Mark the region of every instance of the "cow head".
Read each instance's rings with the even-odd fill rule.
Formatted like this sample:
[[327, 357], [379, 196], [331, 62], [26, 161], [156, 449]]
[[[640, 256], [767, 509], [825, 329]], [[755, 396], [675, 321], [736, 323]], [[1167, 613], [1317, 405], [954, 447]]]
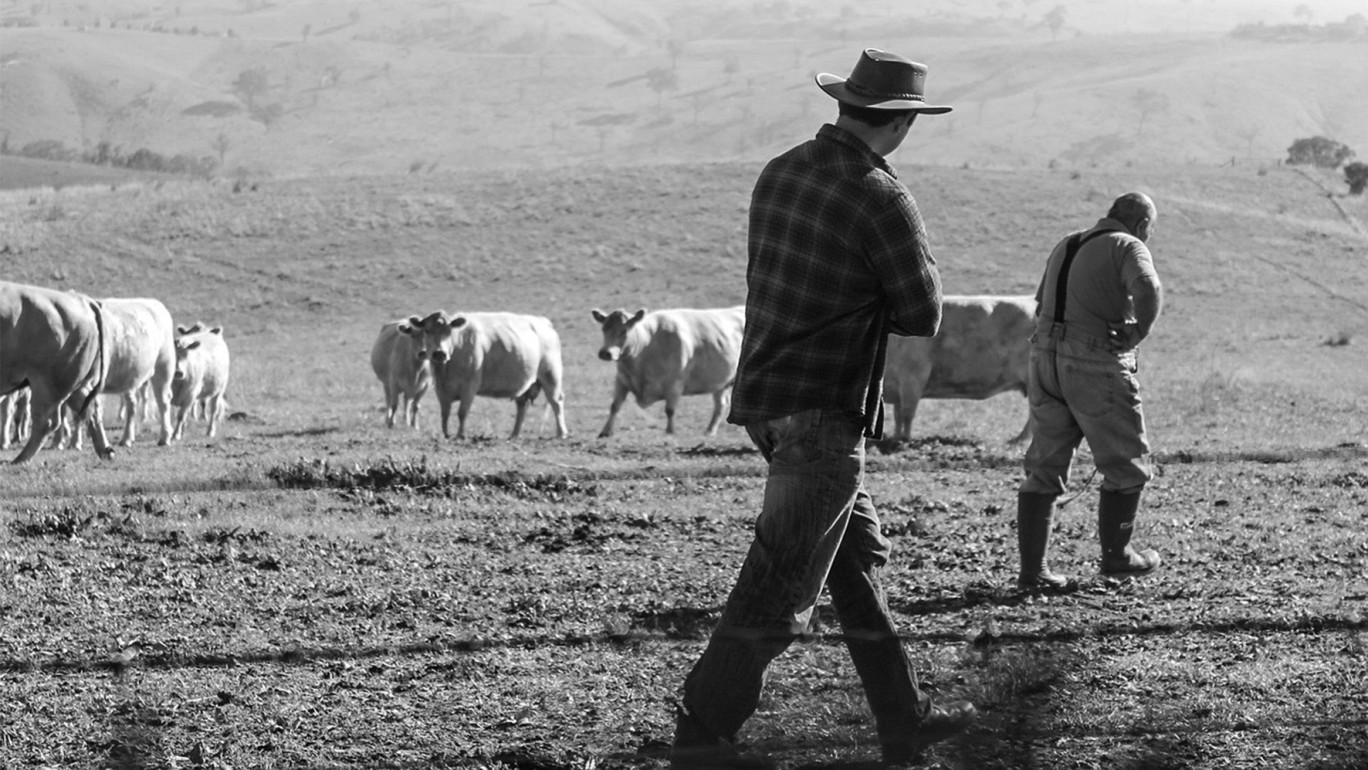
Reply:
[[641, 321], [646, 313], [646, 309], [640, 309], [634, 314], [630, 316], [623, 310], [615, 310], [611, 313], [606, 315], [598, 309], [593, 309], [590, 314], [601, 326], [603, 337], [603, 344], [598, 354], [599, 359], [606, 361], [615, 361], [619, 359], [626, 342], [628, 334], [634, 325]]
[[453, 336], [454, 331], [465, 325], [468, 320], [463, 316], [450, 317], [443, 311], [437, 311], [424, 318], [411, 316], [407, 324], [400, 324], [399, 330], [413, 338], [418, 344], [417, 356], [420, 361], [426, 359], [437, 365], [443, 364], [451, 357], [451, 353], [456, 343]]
[[205, 335], [222, 335], [222, 327], [204, 328], [202, 323], [197, 323], [194, 327], [190, 327], [174, 340], [174, 344], [176, 359], [173, 381], [183, 381], [187, 375], [187, 362], [191, 351], [200, 347]]

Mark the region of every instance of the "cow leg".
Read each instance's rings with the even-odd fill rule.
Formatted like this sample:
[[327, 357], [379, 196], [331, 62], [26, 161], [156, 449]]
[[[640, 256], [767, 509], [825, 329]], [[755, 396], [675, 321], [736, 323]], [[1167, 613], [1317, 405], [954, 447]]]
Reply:
[[1033, 433], [1033, 421], [1029, 413], [1027, 420], [1020, 433], [1016, 436], [1009, 440], [1009, 444], [1019, 444], [1029, 440]]
[[[545, 395], [547, 403], [551, 409], [556, 423], [556, 438], [565, 438], [569, 435], [564, 415], [564, 394], [558, 374], [546, 368], [539, 372], [537, 383], [533, 388], [539, 388]], [[530, 395], [533, 390], [529, 390]]]
[[411, 393], [405, 393], [405, 418], [406, 424], [411, 428], [418, 429], [418, 403], [419, 395]]
[[399, 407], [400, 394], [397, 386], [386, 382], [384, 388], [385, 388], [386, 418], [386, 427], [391, 429], [394, 427], [396, 414]]
[[132, 445], [136, 438], [136, 425], [139, 413], [138, 404], [138, 388], [122, 395], [120, 413], [123, 418], [123, 432], [120, 442], [120, 446], [127, 447]]
[[713, 393], [714, 406], [714, 410], [705, 432], [708, 435], [715, 435], [722, 420], [723, 414], [730, 402], [730, 387], [726, 387]]
[[54, 402], [51, 394], [31, 384], [30, 407], [30, 417], [31, 425], [29, 438], [24, 447], [11, 463], [16, 464], [28, 462], [53, 435], [59, 427], [63, 402]]
[[[460, 400], [457, 413], [458, 423], [458, 430], [456, 438], [459, 440], [465, 440], [465, 426], [467, 417], [474, 400], [473, 394], [469, 396], [463, 394]], [[515, 430], [514, 437], [516, 437], [516, 430], [517, 426], [515, 424]]]
[[13, 437], [14, 423], [13, 415], [17, 410], [14, 395], [0, 397], [0, 450], [10, 449]]
[[666, 434], [675, 434], [675, 416], [678, 404], [682, 396], [683, 383], [682, 379], [670, 387], [666, 394], [665, 403], [665, 411], [667, 419]]
[[619, 380], [615, 382], [613, 395], [607, 420], [598, 437], [603, 438], [611, 436], [614, 430], [615, 420], [625, 400], [628, 393], [627, 387]]
[[215, 437], [218, 425], [222, 419], [225, 407], [223, 394], [219, 393], [209, 398], [206, 407], [206, 416], [208, 424], [206, 435], [211, 438]]
[[514, 439], [518, 438], [524, 421], [530, 399], [521, 396], [515, 399], [515, 405], [516, 409], [515, 416], [515, 420], [512, 432], [509, 438]]
[[[104, 426], [104, 411], [101, 397], [97, 394], [91, 398], [84, 415], [84, 421], [91, 438], [92, 444], [98, 456], [103, 459], [112, 458], [113, 452], [108, 441]], [[79, 449], [79, 429], [82, 415], [75, 415], [73, 432], [77, 437], [76, 443]], [[80, 398], [79, 393], [71, 398]]]
[[158, 382], [155, 378], [145, 397], [144, 408], [147, 409], [149, 404], [155, 401], [155, 406], [159, 429], [158, 446], [166, 446], [170, 443], [172, 436], [172, 414], [171, 395], [172, 389], [171, 380], [169, 376], [162, 382]]
[[900, 440], [910, 440], [911, 428], [919, 402], [919, 397], [908, 395], [902, 399], [901, 405], [896, 408], [894, 438]]
[[444, 438], [450, 438], [449, 427], [449, 421], [452, 401], [439, 396], [438, 398], [441, 423], [442, 434]]

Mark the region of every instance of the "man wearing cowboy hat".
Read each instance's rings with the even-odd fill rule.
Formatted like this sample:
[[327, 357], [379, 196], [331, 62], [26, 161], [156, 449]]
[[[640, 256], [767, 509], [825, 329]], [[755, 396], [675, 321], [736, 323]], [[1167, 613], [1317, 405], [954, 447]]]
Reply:
[[873, 714], [885, 762], [912, 762], [929, 745], [965, 729], [977, 715], [967, 700], [938, 706], [920, 689], [886, 604], [879, 576], [891, 550], [863, 482], [866, 438], [881, 437], [883, 372], [888, 334], [934, 336], [941, 319], [941, 284], [916, 202], [884, 158], [902, 143], [918, 115], [950, 112], [923, 99], [927, 67], [882, 50], [866, 49], [848, 79], [820, 73], [816, 84], [839, 102], [839, 117], [811, 139], [770, 161], [756, 182], [749, 213], [746, 326], [728, 421], [744, 426], [769, 464], [764, 500], [748, 555], [709, 644], [685, 681], [670, 758], [675, 767], [746, 767], [756, 763], [733, 748], [737, 732], [757, 707], [768, 664], [806, 630], [823, 585], [827, 586]]

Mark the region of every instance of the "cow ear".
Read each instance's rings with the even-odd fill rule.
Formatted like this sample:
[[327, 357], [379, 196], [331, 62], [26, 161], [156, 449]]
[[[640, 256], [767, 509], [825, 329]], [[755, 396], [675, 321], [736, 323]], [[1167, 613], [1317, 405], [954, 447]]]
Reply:
[[200, 347], [202, 341], [198, 340], [193, 340], [183, 346], [183, 349], [188, 351]]
[[222, 335], [223, 329], [222, 327], [215, 327], [208, 329], [209, 333], [216, 335]]
[[[404, 333], [413, 334], [418, 328], [422, 326], [423, 321], [424, 320], [415, 315], [410, 317], [408, 320], [408, 324], [409, 330]], [[400, 329], [404, 331], [404, 326], [401, 325]]]
[[454, 329], [459, 328], [467, 324], [467, 319], [462, 316], [457, 316], [449, 321], [449, 328]]
[[603, 323], [607, 320], [607, 316], [599, 309], [596, 308], [591, 310], [591, 315], [595, 321], [599, 323]]
[[636, 323], [642, 320], [647, 311], [643, 308], [637, 311], [628, 321], [630, 323]]
[[401, 322], [396, 325], [396, 330], [405, 335], [413, 335], [413, 328], [408, 322]]

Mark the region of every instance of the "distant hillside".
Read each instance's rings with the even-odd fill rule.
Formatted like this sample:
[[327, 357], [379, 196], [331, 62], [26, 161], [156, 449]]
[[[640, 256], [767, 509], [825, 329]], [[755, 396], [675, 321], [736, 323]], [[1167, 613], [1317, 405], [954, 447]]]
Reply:
[[[1237, 40], [1221, 33], [1090, 36], [1067, 24], [1053, 31], [1036, 10], [975, 16], [950, 11], [966, 4], [926, 3], [917, 16], [769, 3], [721, 4], [619, 0], [550, 0], [514, 5], [495, 0], [438, 3], [188, 2], [165, 6], [115, 0], [97, 5], [53, 2], [34, 27], [11, 27], [0, 39], [0, 133], [11, 152], [35, 141], [58, 141], [79, 153], [104, 142], [126, 154], [140, 148], [223, 161], [223, 174], [277, 175], [420, 172], [439, 169], [761, 159], [808, 136], [834, 115], [834, 104], [811, 83], [816, 71], [846, 73], [864, 44], [898, 50], [930, 64], [929, 97], [956, 105], [951, 115], [924, 119], [894, 161], [996, 167], [1181, 162], [1275, 162], [1295, 138], [1326, 134], [1368, 156], [1368, 86], [1368, 46], [1361, 42], [1277, 43]], [[1095, 4], [1070, 8], [1079, 19]]]

